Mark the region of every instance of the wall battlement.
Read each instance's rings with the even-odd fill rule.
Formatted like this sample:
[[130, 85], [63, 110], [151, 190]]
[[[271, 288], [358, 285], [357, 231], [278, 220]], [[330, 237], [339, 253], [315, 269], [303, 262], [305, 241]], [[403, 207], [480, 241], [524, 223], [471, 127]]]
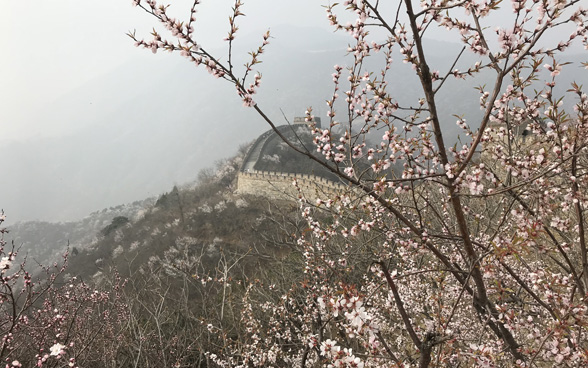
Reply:
[[[346, 185], [332, 181], [323, 177], [307, 174], [302, 174], [283, 172], [257, 171], [254, 167], [269, 142], [271, 137], [276, 134], [273, 130], [269, 130], [259, 136], [246, 155], [242, 166], [238, 174], [237, 193], [262, 196], [272, 199], [285, 199], [290, 200], [298, 198], [299, 194], [297, 188], [292, 184], [295, 180], [303, 195], [308, 199], [316, 199], [321, 192], [327, 194], [339, 193], [347, 189]], [[304, 117], [294, 117], [294, 125], [285, 125], [276, 128], [284, 133], [291, 130], [298, 126], [307, 125]], [[320, 127], [320, 119], [316, 118], [315, 123]]]
[[249, 171], [245, 172], [241, 171], [238, 175], [237, 193], [246, 194], [266, 197], [272, 199], [283, 199], [290, 200], [298, 198], [299, 193], [294, 183], [295, 180], [302, 193], [307, 199], [312, 200], [318, 198], [320, 194], [330, 194], [344, 192], [348, 187], [341, 183], [337, 183], [315, 175], [261, 171]]

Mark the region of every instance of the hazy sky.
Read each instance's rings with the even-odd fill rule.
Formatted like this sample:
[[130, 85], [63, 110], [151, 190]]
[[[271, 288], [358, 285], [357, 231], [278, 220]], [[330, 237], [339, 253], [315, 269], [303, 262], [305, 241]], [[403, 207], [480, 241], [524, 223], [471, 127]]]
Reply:
[[[3, 36], [0, 41], [4, 56], [0, 59], [0, 109], [2, 113], [0, 141], [10, 139], [21, 139], [33, 136], [57, 135], [66, 132], [81, 122], [55, 121], [50, 127], [38, 117], [39, 111], [50, 111], [53, 100], [104, 74], [133, 57], [139, 57], [152, 64], [154, 56], [144, 50], [135, 49], [130, 39], [125, 35], [127, 31], [137, 29], [138, 34], [147, 35], [155, 20], [138, 8], [133, 7], [130, 0], [105, 0], [97, 1], [63, 0], [41, 1], [5, 1], [0, 17], [0, 31]], [[285, 24], [319, 27], [331, 30], [321, 4], [328, 1], [312, 0], [246, 0], [244, 10], [247, 16], [240, 19], [241, 36], [262, 28]], [[232, 0], [204, 0], [198, 13], [197, 32], [202, 44], [222, 47]], [[186, 16], [190, 1], [174, 1], [171, 10], [181, 18]], [[163, 68], [171, 57], [157, 55]], [[443, 38], [445, 33], [432, 30], [428, 36]], [[495, 27], [494, 20], [485, 22]]]
[[[49, 126], [37, 117], [41, 111], [51, 112], [51, 105], [54, 100], [88, 81], [104, 74], [133, 57], [153, 60], [154, 56], [145, 51], [134, 48], [131, 41], [124, 33], [137, 28], [138, 34], [147, 35], [154, 23], [154, 19], [131, 4], [130, 0], [105, 0], [97, 1], [59, 0], [37, 1], [5, 1], [0, 17], [0, 31], [3, 36], [0, 41], [4, 56], [0, 59], [0, 108], [2, 112], [0, 141], [8, 139], [20, 139], [33, 136], [56, 135], [72, 129], [72, 122], [60, 121]], [[246, 0], [244, 10], [247, 16], [239, 20], [242, 36], [262, 28], [285, 24], [319, 27], [331, 30], [321, 5], [328, 1], [312, 0]], [[227, 19], [233, 0], [204, 0], [198, 15], [197, 29], [202, 45], [224, 46], [222, 40], [227, 30]], [[172, 11], [180, 17], [185, 17], [190, 1], [173, 1]], [[444, 38], [444, 32], [430, 32], [429, 36]], [[158, 55], [164, 66], [170, 57]], [[497, 25], [490, 19], [491, 26]]]
[[[154, 19], [140, 9], [132, 6], [131, 0], [106, 0], [96, 1], [62, 0], [38, 1], [12, 1], [4, 3], [0, 16], [0, 31], [3, 36], [0, 41], [4, 56], [0, 59], [0, 111], [2, 111], [0, 140], [59, 134], [70, 129], [73, 122], [64, 121], [49, 126], [37, 118], [37, 110], [49, 110], [54, 100], [88, 81], [105, 74], [134, 56], [149, 60], [145, 63], [152, 63], [153, 55], [145, 50], [135, 48], [131, 39], [124, 34], [135, 28], [138, 33], [146, 36], [155, 24]], [[247, 0], [244, 9], [247, 17], [239, 19], [243, 35], [263, 27], [270, 27], [282, 24], [310, 25], [328, 28], [324, 10], [317, 0], [275, 1]], [[233, 0], [205, 0], [200, 7], [197, 26], [200, 42], [215, 48], [224, 46], [222, 40], [227, 29], [227, 19]], [[180, 17], [185, 17], [187, 1], [176, 1], [171, 10]], [[176, 56], [158, 55], [163, 65]], [[30, 111], [32, 105], [36, 111]]]

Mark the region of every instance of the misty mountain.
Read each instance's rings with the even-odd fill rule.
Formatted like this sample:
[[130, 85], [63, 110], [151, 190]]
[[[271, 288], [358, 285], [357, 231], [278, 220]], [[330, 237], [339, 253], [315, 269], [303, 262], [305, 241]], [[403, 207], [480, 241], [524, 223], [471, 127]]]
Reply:
[[155, 197], [103, 209], [92, 213], [77, 221], [61, 222], [29, 221], [16, 223], [10, 226], [9, 235], [5, 236], [5, 240], [10, 240], [18, 252], [20, 259], [27, 258], [29, 267], [38, 263], [46, 265], [56, 262], [61, 262], [64, 254], [68, 250], [74, 254], [97, 243], [101, 238], [102, 232], [110, 226], [115, 218], [123, 218], [132, 221], [138, 221], [151, 209], [156, 202]]

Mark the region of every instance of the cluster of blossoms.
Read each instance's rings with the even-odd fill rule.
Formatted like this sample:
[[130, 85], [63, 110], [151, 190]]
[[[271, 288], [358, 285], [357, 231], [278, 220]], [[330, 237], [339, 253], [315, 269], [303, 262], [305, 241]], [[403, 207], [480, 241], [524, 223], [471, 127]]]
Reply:
[[322, 296], [317, 299], [319, 306], [324, 313], [328, 313], [334, 317], [336, 317], [342, 314], [347, 318], [350, 329], [348, 333], [352, 336], [358, 333], [363, 333], [368, 330], [371, 335], [377, 333], [378, 329], [377, 324], [372, 321], [372, 317], [367, 313], [366, 309], [363, 305], [363, 301], [357, 296], [353, 296], [349, 297], [338, 297], [336, 300], [331, 297], [327, 303]]
[[0, 267], [1, 273], [5, 273], [6, 270], [10, 269], [11, 265], [12, 267], [12, 262], [14, 259], [15, 255], [11, 252], [6, 256], [1, 258], [0, 261]]
[[[65, 357], [66, 353], [66, 346], [59, 343], [54, 343], [49, 349], [49, 353], [42, 353], [36, 355], [37, 360], [36, 367], [53, 366], [60, 360]], [[62, 365], [69, 367], [78, 368], [76, 360], [73, 356]], [[73, 348], [73, 343], [71, 345]]]
[[330, 363], [326, 367], [333, 368], [363, 368], [364, 364], [359, 357], [356, 357], [353, 353], [352, 349], [345, 348], [341, 349], [341, 347], [337, 345], [337, 342], [333, 340], [328, 339], [321, 343], [320, 350], [321, 355], [328, 359], [329, 359]]
[[[38, 268], [38, 275], [34, 278], [25, 268], [26, 262], [16, 263], [18, 254], [14, 246], [10, 250], [6, 249], [6, 241], [2, 238], [0, 242], [0, 265], [1, 271], [0, 296], [0, 324], [3, 329], [0, 345], [0, 359], [7, 361], [6, 367], [34, 366], [38, 367], [55, 366], [77, 367], [78, 359], [96, 359], [90, 346], [103, 343], [105, 339], [113, 338], [116, 333], [114, 326], [121, 319], [125, 319], [124, 306], [108, 306], [119, 315], [113, 319], [104, 306], [112, 302], [112, 296], [119, 293], [100, 292], [74, 278], [64, 285], [58, 285], [56, 280], [63, 275], [67, 261], [67, 253], [64, 257], [64, 264]], [[102, 358], [109, 358], [107, 346], [103, 346]], [[97, 338], [95, 330], [102, 330], [102, 336]], [[4, 229], [0, 229], [2, 235], [8, 232]], [[115, 288], [119, 288], [121, 283], [115, 283]], [[5, 218], [2, 213], [0, 224]]]

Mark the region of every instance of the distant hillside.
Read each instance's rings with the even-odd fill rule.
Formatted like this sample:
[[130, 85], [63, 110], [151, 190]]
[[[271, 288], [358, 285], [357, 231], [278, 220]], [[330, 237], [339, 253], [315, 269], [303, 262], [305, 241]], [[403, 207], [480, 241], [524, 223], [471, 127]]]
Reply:
[[[287, 202], [271, 202], [266, 198], [236, 194], [238, 172], [241, 168], [250, 147], [242, 147], [237, 155], [229, 159], [218, 161], [215, 168], [201, 170], [196, 181], [173, 187], [169, 192], [142, 200], [94, 212], [78, 221], [52, 223], [39, 221], [21, 222], [9, 226], [10, 238], [20, 250], [20, 256], [26, 256], [35, 263], [48, 264], [59, 261], [69, 246], [70, 255], [68, 273], [86, 279], [100, 280], [100, 275], [105, 269], [116, 268], [127, 278], [139, 270], [151, 267], [166, 267], [171, 273], [179, 253], [200, 251], [200, 256], [207, 258], [204, 264], [214, 264], [220, 255], [221, 249], [244, 253], [251, 247], [265, 247], [267, 236], [282, 237], [284, 231], [276, 231], [273, 227], [275, 220], [267, 212], [269, 208], [277, 208], [291, 214], [297, 213], [297, 206]], [[255, 170], [310, 174], [333, 180], [337, 178], [323, 167], [294, 151], [282, 142], [278, 136], [270, 132], [269, 139], [263, 141], [261, 151], [252, 164]], [[313, 150], [314, 144], [308, 127], [300, 125], [282, 127], [284, 134], [298, 145]]]
[[20, 249], [20, 255], [40, 263], [45, 264], [60, 260], [67, 248], [78, 251], [89, 247], [98, 241], [101, 231], [111, 223], [115, 217], [124, 217], [135, 221], [143, 216], [146, 210], [155, 204], [156, 197], [108, 208], [94, 212], [78, 221], [50, 223], [52, 222], [37, 221], [19, 222], [9, 226], [9, 236], [4, 237], [13, 241], [16, 247]]
[[[71, 276], [79, 276], [85, 279], [101, 280], [105, 271], [114, 268], [124, 277], [131, 277], [137, 272], [143, 273], [153, 269], [163, 269], [170, 277], [179, 272], [197, 273], [217, 264], [223, 253], [252, 255], [242, 263], [242, 267], [255, 269], [255, 265], [264, 258], [259, 255], [280, 252], [279, 241], [284, 235], [282, 231], [274, 227], [276, 219], [268, 214], [268, 208], [278, 208], [285, 213], [298, 214], [297, 205], [290, 203], [270, 203], [266, 198], [235, 195], [237, 174], [245, 155], [245, 148], [236, 156], [218, 163], [216, 169], [202, 171], [197, 182], [173, 188], [170, 192], [163, 194], [153, 203], [142, 210], [139, 216], [131, 217], [127, 220], [118, 216], [104, 226], [90, 245], [79, 249], [71, 258], [67, 273]], [[265, 248], [269, 245], [274, 248], [270, 252]]]

